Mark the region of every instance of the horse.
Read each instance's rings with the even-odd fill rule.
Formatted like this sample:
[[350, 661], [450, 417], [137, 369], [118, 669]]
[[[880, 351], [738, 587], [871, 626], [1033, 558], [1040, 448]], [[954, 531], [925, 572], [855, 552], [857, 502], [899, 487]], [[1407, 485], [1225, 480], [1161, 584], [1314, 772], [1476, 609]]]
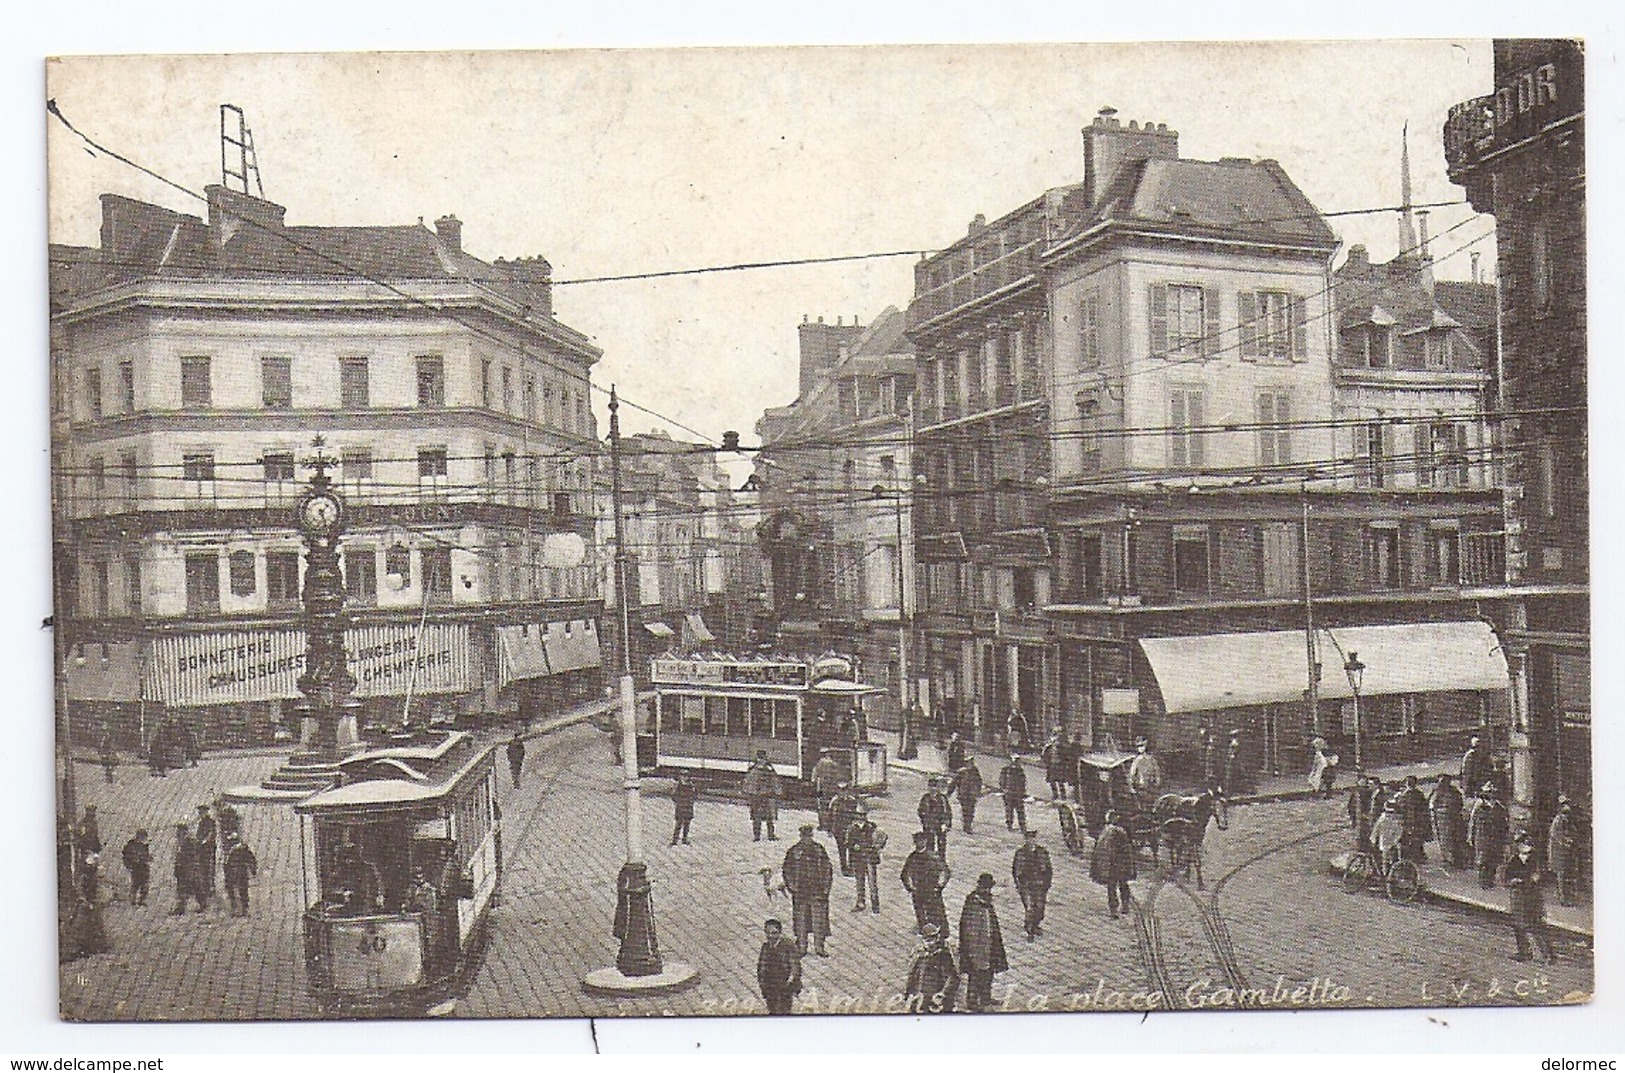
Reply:
[[1170, 874], [1186, 875], [1194, 868], [1198, 891], [1205, 888], [1200, 864], [1202, 846], [1209, 823], [1216, 820], [1221, 831], [1228, 825], [1214, 807], [1213, 791], [1204, 791], [1195, 795], [1163, 794], [1153, 803], [1152, 820], [1163, 841], [1169, 846]]

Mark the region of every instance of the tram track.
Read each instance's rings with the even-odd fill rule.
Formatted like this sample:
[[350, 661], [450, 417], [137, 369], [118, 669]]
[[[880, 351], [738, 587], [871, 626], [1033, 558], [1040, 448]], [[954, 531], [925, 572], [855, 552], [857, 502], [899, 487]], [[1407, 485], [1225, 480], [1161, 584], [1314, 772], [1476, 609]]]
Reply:
[[1206, 943], [1205, 955], [1211, 955], [1215, 966], [1227, 985], [1238, 993], [1248, 987], [1246, 975], [1235, 952], [1233, 939], [1220, 909], [1219, 898], [1225, 886], [1245, 870], [1275, 855], [1343, 831], [1345, 827], [1338, 825], [1319, 829], [1255, 853], [1238, 863], [1221, 876], [1204, 897], [1180, 879], [1162, 874], [1160, 868], [1145, 896], [1135, 907], [1137, 947], [1152, 988], [1164, 995], [1169, 1009], [1194, 1008], [1184, 1001], [1184, 992], [1175, 986], [1173, 975], [1168, 966], [1165, 919], [1158, 911], [1158, 901], [1163, 890], [1170, 885], [1180, 891], [1195, 909], [1200, 932]]

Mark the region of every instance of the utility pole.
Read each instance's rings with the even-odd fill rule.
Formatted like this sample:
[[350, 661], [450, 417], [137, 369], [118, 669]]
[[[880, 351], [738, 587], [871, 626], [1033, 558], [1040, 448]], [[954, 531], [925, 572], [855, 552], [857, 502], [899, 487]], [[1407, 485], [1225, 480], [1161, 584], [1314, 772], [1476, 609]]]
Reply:
[[1320, 665], [1318, 660], [1312, 599], [1312, 580], [1310, 558], [1309, 500], [1306, 485], [1300, 485], [1301, 511], [1301, 558], [1305, 615], [1305, 633], [1308, 681], [1306, 695], [1313, 736], [1321, 736], [1323, 732], [1319, 710], [1319, 687]]
[[616, 592], [621, 622], [622, 674], [619, 685], [625, 800], [626, 860], [617, 878], [617, 906], [612, 933], [620, 942], [615, 965], [590, 972], [583, 983], [589, 992], [615, 995], [662, 993], [694, 984], [699, 975], [692, 965], [681, 962], [664, 963], [660, 952], [652, 905], [652, 887], [643, 853], [641, 822], [641, 786], [637, 750], [636, 699], [631, 660], [623, 512], [621, 500], [619, 403], [615, 387], [611, 387], [608, 407], [611, 468], [611, 500], [615, 549]]

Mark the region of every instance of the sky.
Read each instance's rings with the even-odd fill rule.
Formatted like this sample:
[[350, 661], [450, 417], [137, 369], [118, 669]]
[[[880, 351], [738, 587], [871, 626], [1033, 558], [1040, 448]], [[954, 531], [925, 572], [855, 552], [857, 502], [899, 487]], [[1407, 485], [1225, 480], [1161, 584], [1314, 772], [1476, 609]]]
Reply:
[[[49, 65], [47, 91], [70, 121], [98, 141], [194, 192], [220, 179], [218, 104], [240, 105], [252, 129], [265, 192], [296, 225], [402, 224], [452, 213], [462, 219], [464, 248], [483, 258], [546, 255], [559, 281], [730, 264], [900, 251], [908, 255], [863, 261], [556, 287], [556, 314], [604, 350], [593, 379], [706, 438], [737, 429], [748, 444], [763, 409], [796, 396], [796, 325], [805, 317], [870, 323], [887, 306], [907, 307], [917, 253], [952, 243], [978, 212], [994, 219], [1049, 188], [1082, 179], [1081, 129], [1105, 105], [1121, 119], [1167, 123], [1188, 159], [1275, 158], [1323, 212], [1398, 204], [1402, 131], [1408, 128], [1415, 203], [1463, 200], [1445, 175], [1440, 132], [1449, 106], [1491, 88], [1490, 46], [1486, 40], [1293, 43], [809, 47], [284, 55], [73, 57]], [[88, 154], [68, 130], [47, 125], [50, 239], [95, 245], [101, 192], [116, 192], [200, 214], [201, 203], [117, 161]], [[1472, 267], [1460, 244], [1494, 231], [1489, 216], [1443, 234], [1473, 214], [1466, 207], [1433, 210], [1439, 275], [1467, 279]], [[1395, 213], [1334, 218], [1335, 232], [1384, 261], [1398, 249]], [[650, 416], [623, 410], [625, 432], [660, 426]], [[1493, 263], [1493, 235], [1477, 244], [1486, 278]]]

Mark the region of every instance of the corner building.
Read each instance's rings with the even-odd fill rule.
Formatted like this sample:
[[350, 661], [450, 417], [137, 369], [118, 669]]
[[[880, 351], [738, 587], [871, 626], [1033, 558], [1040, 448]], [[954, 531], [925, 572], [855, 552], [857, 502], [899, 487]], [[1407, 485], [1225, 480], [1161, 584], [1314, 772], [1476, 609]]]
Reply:
[[57, 553], [66, 589], [60, 614], [71, 651], [65, 679], [77, 737], [93, 742], [107, 729], [121, 748], [139, 748], [162, 720], [184, 720], [206, 745], [257, 743], [297, 732], [289, 713], [304, 656], [301, 603], [305, 555], [293, 516], [319, 432], [349, 516], [340, 545], [350, 626], [346, 645], [367, 721], [416, 720], [536, 714], [601, 690], [590, 474], [596, 440], [588, 392], [597, 349], [552, 314], [549, 265], [542, 258], [486, 262], [463, 251], [460, 221], [387, 227], [290, 227], [283, 206], [220, 186], [209, 186], [207, 220], [116, 195], [105, 194], [99, 247], [51, 247], [53, 404]]
[[1592, 793], [1590, 676], [1586, 188], [1583, 47], [1571, 40], [1498, 40], [1493, 45], [1494, 91], [1454, 105], [1444, 128], [1445, 160], [1452, 180], [1462, 186], [1475, 210], [1495, 214], [1503, 354], [1499, 392], [1509, 417], [1505, 424], [1507, 550], [1505, 599], [1499, 604], [1512, 660], [1516, 704], [1512, 743], [1515, 804], [1538, 820], [1549, 817], [1561, 793], [1588, 804]]
[[[1192, 761], [1199, 729], [1239, 730], [1252, 767], [1288, 771], [1307, 764], [1309, 738], [1318, 730], [1353, 757], [1354, 697], [1343, 670], [1351, 652], [1372, 669], [1361, 684], [1360, 737], [1366, 763], [1455, 749], [1462, 731], [1505, 721], [1506, 667], [1490, 657], [1455, 550], [1464, 534], [1499, 531], [1499, 497], [1479, 475], [1466, 487], [1420, 487], [1414, 476], [1376, 490], [1363, 481], [1340, 424], [1331, 261], [1339, 243], [1319, 213], [1274, 160], [1186, 161], [1165, 125], [1122, 123], [1107, 109], [1084, 129], [1084, 181], [1049, 191], [918, 265], [910, 320], [919, 360], [918, 468], [926, 477], [917, 517], [923, 644], [937, 709], [951, 727], [997, 741], [1012, 727], [1034, 741], [1058, 724], [1101, 747], [1126, 747], [1141, 733], [1177, 763]], [[1450, 534], [1442, 554], [1431, 534]]]

